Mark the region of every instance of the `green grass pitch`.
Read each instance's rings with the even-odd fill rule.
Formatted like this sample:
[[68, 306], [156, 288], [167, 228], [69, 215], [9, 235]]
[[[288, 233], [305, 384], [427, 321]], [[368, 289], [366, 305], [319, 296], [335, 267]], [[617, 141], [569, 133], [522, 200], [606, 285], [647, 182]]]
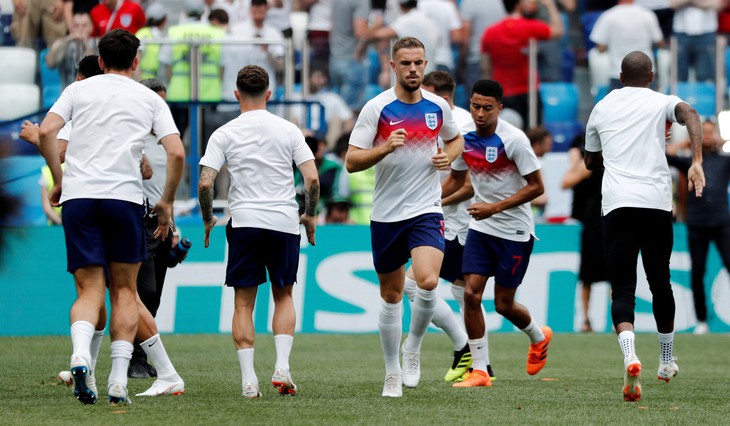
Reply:
[[[659, 349], [656, 334], [637, 334], [637, 351], [642, 363], [643, 400], [627, 404], [621, 397], [623, 359], [614, 334], [556, 334], [550, 347], [547, 365], [537, 376], [528, 376], [524, 370], [529, 339], [521, 333], [490, 334], [491, 363], [497, 378], [491, 388], [453, 389], [442, 378], [451, 361], [451, 344], [444, 334], [431, 333], [424, 339], [421, 382], [416, 389], [404, 389], [403, 399], [380, 398], [384, 369], [378, 334], [354, 335], [296, 335], [291, 359], [292, 375], [300, 390], [295, 397], [280, 397], [269, 383], [275, 362], [272, 335], [257, 335], [255, 363], [264, 398], [249, 401], [241, 398], [240, 370], [230, 335], [165, 335], [162, 339], [177, 369], [187, 384], [184, 396], [150, 398], [132, 397], [133, 405], [113, 408], [106, 404], [105, 387], [110, 366], [108, 336], [102, 347], [97, 373], [101, 400], [94, 406], [84, 406], [73, 398], [72, 391], [55, 378], [59, 370], [68, 369], [70, 338], [61, 337], [0, 338], [0, 424], [36, 425], [57, 424], [181, 424], [204, 425], [233, 424], [357, 424], [378, 425], [401, 424], [613, 424], [636, 425], [655, 424], [730, 425], [730, 336], [721, 333], [702, 336], [683, 334], [676, 337], [675, 347], [680, 373], [669, 385], [656, 379]], [[129, 379], [130, 394], [143, 392], [153, 379]]]

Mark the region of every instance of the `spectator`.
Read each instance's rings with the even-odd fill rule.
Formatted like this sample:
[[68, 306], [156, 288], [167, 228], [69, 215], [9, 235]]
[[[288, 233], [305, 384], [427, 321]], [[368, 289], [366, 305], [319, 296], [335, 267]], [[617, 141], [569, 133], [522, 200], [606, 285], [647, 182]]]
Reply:
[[595, 43], [599, 52], [608, 52], [611, 71], [611, 76], [609, 91], [622, 87], [619, 77], [622, 61], [625, 55], [633, 51], [641, 51], [652, 59], [654, 46], [663, 47], [663, 36], [656, 15], [644, 7], [634, 3], [634, 0], [620, 0], [619, 4], [604, 12], [597, 20], [589, 38]]
[[[270, 0], [268, 3], [268, 11], [266, 17], [266, 25], [276, 29], [286, 38], [291, 38], [293, 33], [289, 17], [292, 9], [291, 0]], [[251, 0], [251, 6], [253, 6], [254, 0]]]
[[99, 0], [63, 0], [63, 8], [64, 20], [66, 23], [67, 27], [70, 31], [73, 26], [72, 23], [73, 15], [77, 13], [90, 13], [95, 6], [99, 4]]
[[366, 70], [360, 59], [355, 57], [354, 53], [356, 49], [357, 41], [363, 37], [368, 27], [369, 0], [335, 0], [332, 5], [332, 27], [330, 33], [330, 79], [333, 89], [340, 94], [351, 110], [359, 110], [362, 105], [362, 99], [366, 78]]
[[[691, 262], [691, 284], [697, 323], [694, 330], [695, 334], [705, 334], [709, 331], [704, 281], [707, 256], [710, 242], [714, 242], [726, 269], [730, 271], [730, 212], [728, 208], [727, 188], [730, 181], [730, 156], [719, 153], [724, 140], [720, 137], [715, 123], [709, 120], [702, 123], [702, 146], [703, 169], [707, 171], [707, 183], [702, 198], [692, 193], [687, 194], [686, 219], [688, 244]], [[670, 165], [676, 167], [686, 176], [691, 164], [691, 157], [678, 157], [675, 150], [679, 144], [674, 143], [667, 146], [667, 159]], [[689, 147], [689, 139], [683, 145]]]
[[126, 29], [134, 34], [146, 25], [146, 18], [143, 10], [139, 4], [133, 1], [127, 0], [104, 0], [92, 9], [90, 13], [94, 28], [94, 36], [100, 37], [112, 29]]
[[663, 35], [663, 39], [666, 46], [668, 44], [673, 32], [673, 26], [674, 10], [671, 6], [671, 0], [636, 0], [636, 4], [644, 7], [652, 11], [656, 16]]
[[73, 15], [71, 31], [66, 37], [57, 40], [52, 44], [48, 53], [45, 58], [47, 66], [52, 69], [57, 67], [59, 73], [62, 86], [64, 88], [76, 80], [77, 65], [85, 56], [97, 53], [97, 38], [92, 37], [93, 27], [90, 15], [87, 13], [77, 13]]
[[17, 46], [39, 49], [38, 37], [42, 34], [42, 40], [46, 46], [51, 46], [55, 41], [64, 37], [68, 28], [64, 20], [62, 0], [13, 0], [14, 8], [14, 12], [11, 25], [11, 30]]
[[460, 6], [465, 42], [461, 46], [459, 65], [456, 72], [460, 75], [465, 93], [470, 93], [474, 83], [482, 78], [483, 72], [482, 65], [481, 44], [482, 36], [486, 28], [502, 20], [506, 14], [502, 1], [462, 0]]
[[[564, 31], [563, 37], [545, 40], [541, 40], [538, 44], [538, 73], [542, 82], [552, 82], [563, 81], [562, 71], [563, 55], [563, 50], [566, 38], [567, 31]], [[556, 5], [560, 12], [561, 18], [567, 22], [567, 14], [575, 10], [576, 4], [576, 0], [556, 0]], [[549, 10], [544, 3], [533, 0], [537, 8], [534, 17], [550, 25], [550, 14]]]
[[330, 33], [332, 26], [332, 14], [333, 0], [300, 0], [300, 7], [304, 10], [308, 12], [307, 33], [307, 39], [311, 48], [310, 57], [312, 67], [323, 68], [327, 68], [329, 64], [330, 52]]
[[[544, 0], [550, 14], [550, 25], [538, 20], [525, 18], [525, 11], [529, 11], [529, 3], [535, 0], [503, 0], [508, 16], [504, 19], [488, 28], [483, 35], [481, 43], [483, 53], [488, 64], [486, 76], [500, 82], [504, 89], [503, 106], [516, 111], [520, 114], [525, 125], [529, 124], [529, 58], [527, 54], [530, 39], [534, 38], [540, 40], [552, 38], [559, 38], [563, 33], [563, 24], [556, 6], [553, 0]], [[540, 116], [538, 111], [538, 122]]]
[[677, 75], [678, 81], [688, 81], [690, 67], [694, 70], [695, 81], [715, 82], [716, 44], [716, 38], [718, 27], [718, 11], [721, 7], [721, 0], [672, 0], [672, 6], [675, 10], [673, 25], [673, 30], [677, 40]]
[[418, 9], [423, 12], [436, 23], [436, 27], [440, 32], [437, 45], [435, 50], [430, 56], [435, 68], [439, 70], [450, 72], [454, 72], [454, 58], [452, 45], [460, 46], [464, 41], [462, 30], [462, 25], [456, 5], [451, 0], [421, 0], [418, 4]]
[[[157, 1], [148, 6], [146, 13], [147, 21], [146, 26], [138, 31], [136, 35], [141, 41], [145, 39], [154, 38], [163, 38], [167, 36], [166, 30], [168, 13], [167, 8]], [[140, 80], [155, 79], [164, 79], [163, 71], [160, 65], [159, 57], [161, 46], [157, 44], [145, 44], [143, 43], [140, 50], [141, 54], [138, 70]]]

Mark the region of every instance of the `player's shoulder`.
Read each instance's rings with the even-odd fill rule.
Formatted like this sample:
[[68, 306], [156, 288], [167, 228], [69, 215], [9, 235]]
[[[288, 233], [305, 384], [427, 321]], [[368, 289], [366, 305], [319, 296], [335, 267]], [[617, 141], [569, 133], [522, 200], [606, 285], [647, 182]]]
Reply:
[[424, 100], [432, 102], [436, 104], [443, 109], [450, 109], [450, 107], [446, 101], [441, 97], [422, 88], [420, 89], [421, 93]]
[[496, 127], [495, 132], [501, 139], [507, 143], [515, 141], [527, 141], [529, 144], [529, 140], [525, 133], [519, 128], [515, 126], [507, 121], [500, 118]]
[[373, 114], [377, 117], [383, 109], [388, 105], [392, 103], [397, 100], [394, 88], [390, 88], [382, 92], [366, 102], [362, 109], [360, 114]]

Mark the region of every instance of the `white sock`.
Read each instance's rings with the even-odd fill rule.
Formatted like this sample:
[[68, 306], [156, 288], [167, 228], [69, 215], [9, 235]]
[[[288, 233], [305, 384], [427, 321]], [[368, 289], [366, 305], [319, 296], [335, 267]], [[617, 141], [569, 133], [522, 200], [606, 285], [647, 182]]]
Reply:
[[147, 355], [149, 360], [156, 369], [158, 374], [158, 378], [169, 381], [178, 381], [180, 378], [167, 354], [159, 334], [157, 334], [139, 344]]
[[238, 349], [237, 354], [239, 361], [242, 377], [242, 388], [248, 383], [258, 386], [258, 379], [255, 372], [254, 365], [254, 348]]
[[435, 326], [443, 330], [449, 337], [452, 341], [455, 350], [458, 351], [462, 349], [467, 343], [468, 336], [467, 335], [454, 313], [446, 301], [439, 297], [437, 297], [435, 310], [432, 322]]
[[100, 348], [104, 336], [105, 330], [103, 329], [101, 330], [95, 330], [90, 343], [91, 363], [91, 368], [94, 372], [97, 361]]
[[391, 304], [381, 298], [379, 310], [379, 319], [378, 326], [385, 363], [386, 374], [396, 373], [400, 374], [401, 370], [399, 358], [399, 348], [402, 335], [402, 302]]
[[618, 334], [618, 342], [625, 358], [635, 355], [635, 336], [633, 331], [624, 331]]
[[411, 352], [420, 352], [421, 344], [424, 336], [433, 318], [436, 306], [437, 295], [435, 290], [425, 290], [417, 287], [415, 299], [412, 306], [410, 330], [407, 338], [404, 344], [404, 349]]
[[454, 298], [457, 302], [459, 306], [462, 316], [465, 310], [464, 305], [464, 296], [465, 288], [454, 285], [451, 285], [451, 292]]
[[94, 325], [86, 321], [77, 321], [72, 324], [70, 329], [72, 344], [72, 356], [80, 356], [90, 363], [89, 367], [93, 369], [91, 366], [92, 361], [91, 350], [91, 344], [95, 329]]
[[417, 286], [417, 282], [413, 279], [412, 279], [407, 276], [406, 275], [404, 283], [404, 292], [409, 301], [413, 302], [416, 296]]
[[528, 335], [532, 344], [539, 343], [545, 339], [544, 333], [534, 320], [531, 318], [530, 324], [521, 331]]
[[488, 358], [488, 351], [486, 337], [482, 337], [477, 339], [469, 339], [468, 342], [469, 346], [472, 356], [472, 368], [475, 370], [479, 370], [487, 372]]
[[290, 369], [289, 363], [289, 359], [291, 351], [293, 344], [293, 336], [285, 334], [278, 334], [274, 336], [276, 356], [275, 370], [283, 370], [288, 372]]
[[669, 333], [658, 333], [658, 335], [660, 346], [660, 363], [668, 363], [673, 361], [673, 349], [674, 331]]
[[111, 370], [108, 380], [108, 384], [117, 383], [126, 387], [128, 381], [127, 379], [127, 375], [130, 359], [131, 361], [133, 350], [133, 344], [130, 342], [122, 340], [119, 340], [111, 342], [111, 359], [112, 363]]

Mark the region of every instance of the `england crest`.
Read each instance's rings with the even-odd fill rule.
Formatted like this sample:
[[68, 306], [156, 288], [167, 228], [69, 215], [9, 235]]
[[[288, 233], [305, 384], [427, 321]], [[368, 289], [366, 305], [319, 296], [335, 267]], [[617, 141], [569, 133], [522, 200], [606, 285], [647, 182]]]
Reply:
[[120, 22], [123, 27], [128, 28], [132, 23], [132, 16], [129, 14], [122, 14], [120, 17]]
[[486, 161], [490, 163], [493, 163], [497, 160], [498, 156], [498, 151], [497, 147], [491, 147], [491, 146], [486, 148], [485, 157]]
[[430, 130], [434, 130], [437, 128], [438, 124], [438, 118], [436, 113], [426, 113], [425, 115], [425, 119], [426, 125]]

